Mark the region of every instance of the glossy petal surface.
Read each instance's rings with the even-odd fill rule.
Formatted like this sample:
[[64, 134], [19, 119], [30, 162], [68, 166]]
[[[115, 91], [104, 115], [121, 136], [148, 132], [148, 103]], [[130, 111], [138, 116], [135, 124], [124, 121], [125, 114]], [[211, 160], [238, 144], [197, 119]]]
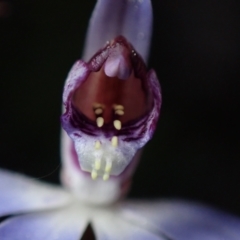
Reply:
[[157, 232], [160, 232], [169, 237], [169, 239], [178, 240], [238, 240], [240, 236], [240, 219], [234, 217], [218, 211], [205, 207], [201, 205], [177, 201], [168, 201], [166, 202], [161, 202], [137, 203], [127, 204], [124, 209], [124, 214], [127, 219], [130, 219], [137, 224], [144, 226]]
[[0, 216], [11, 214], [15, 214], [20, 212], [53, 208], [65, 205], [70, 201], [71, 197], [67, 192], [60, 188], [49, 184], [41, 183], [32, 179], [19, 174], [10, 172], [5, 170], [0, 170]]
[[72, 207], [66, 207], [62, 209], [49, 211], [45, 212], [43, 211], [39, 213], [34, 213], [11, 218], [0, 225], [0, 232], [1, 240], [65, 240], [79, 240], [83, 231], [86, 227], [87, 219], [81, 215], [81, 211], [76, 211], [76, 208]]
[[152, 9], [150, 0], [98, 0], [93, 13], [90, 24], [87, 36], [85, 45], [84, 60], [89, 60], [92, 55], [101, 48], [108, 41], [110, 41], [119, 35], [124, 36], [134, 47], [137, 51], [143, 58], [146, 62], [147, 60], [151, 38], [152, 28]]

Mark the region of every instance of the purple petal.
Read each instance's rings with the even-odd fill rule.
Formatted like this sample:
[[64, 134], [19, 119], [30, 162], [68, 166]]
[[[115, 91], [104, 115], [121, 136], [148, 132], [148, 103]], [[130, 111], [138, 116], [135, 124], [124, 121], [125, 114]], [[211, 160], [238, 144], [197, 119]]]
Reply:
[[86, 227], [87, 223], [87, 218], [83, 214], [78, 208], [72, 207], [66, 207], [62, 209], [43, 212], [35, 213], [14, 217], [7, 220], [0, 225], [0, 232], [1, 240], [27, 240], [25, 239], [34, 240], [55, 240], [53, 239], [62, 240], [79, 240]]
[[135, 48], [140, 54], [146, 62], [148, 57], [149, 48], [151, 39], [152, 27], [152, 9], [150, 0], [98, 0], [93, 13], [90, 23], [86, 40], [85, 47], [84, 55], [83, 60], [89, 60], [92, 55], [103, 46], [106, 42], [111, 40], [120, 35], [124, 36]]
[[168, 239], [184, 240], [188, 239], [195, 240], [239, 240], [240, 234], [240, 219], [226, 214], [222, 212], [211, 209], [199, 204], [195, 204], [177, 201], [171, 201], [165, 202], [148, 202], [136, 203], [138, 202], [129, 203], [124, 207], [123, 214], [128, 220], [157, 232], [161, 233], [170, 238]]
[[70, 195], [66, 192], [60, 188], [49, 184], [41, 183], [29, 178], [19, 174], [10, 172], [5, 170], [0, 170], [0, 216], [22, 212], [27, 211], [38, 210], [45, 209], [54, 208], [68, 204], [70, 200]]

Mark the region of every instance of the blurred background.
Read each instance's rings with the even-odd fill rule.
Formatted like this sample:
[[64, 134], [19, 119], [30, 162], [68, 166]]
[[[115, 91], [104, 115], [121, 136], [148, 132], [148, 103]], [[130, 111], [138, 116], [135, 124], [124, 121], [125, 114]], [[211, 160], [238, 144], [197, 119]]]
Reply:
[[[240, 125], [240, 97], [239, 93], [240, 89], [240, 2], [231, 0], [153, 0], [154, 20], [154, 32], [149, 65], [156, 70], [162, 86], [163, 102], [161, 116], [155, 136], [145, 149], [144, 155], [135, 175], [130, 198], [180, 198], [199, 201], [228, 211], [240, 215]], [[9, 169], [51, 182], [58, 182], [60, 156], [59, 151], [59, 140], [62, 88], [67, 74], [72, 65], [81, 56], [87, 25], [96, 0], [85, 1], [77, 0], [70, 1], [64, 0], [52, 1], [0, 0], [0, 100], [1, 104], [0, 141], [0, 167]]]

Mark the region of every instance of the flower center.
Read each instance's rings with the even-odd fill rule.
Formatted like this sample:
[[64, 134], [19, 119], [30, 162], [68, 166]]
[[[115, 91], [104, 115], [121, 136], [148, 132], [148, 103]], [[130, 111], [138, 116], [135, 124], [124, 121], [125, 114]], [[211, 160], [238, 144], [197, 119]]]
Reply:
[[118, 79], [117, 77], [109, 77], [105, 74], [103, 68], [98, 72], [92, 72], [87, 79], [75, 92], [73, 98], [73, 102], [77, 109], [81, 111], [85, 116], [92, 120], [98, 119], [98, 117], [103, 118], [103, 123], [109, 123], [113, 122], [118, 119], [123, 123], [128, 121], [133, 120], [141, 116], [145, 113], [147, 109], [147, 105], [146, 96], [144, 92], [141, 80], [135, 77], [133, 71], [127, 80]]
[[[152, 111], [154, 105], [153, 94], [150, 87], [151, 79], [146, 71], [146, 67], [141, 57], [135, 51], [131, 45], [121, 35], [109, 43], [92, 57], [89, 62], [76, 66], [77, 73], [81, 73], [80, 79], [73, 74], [69, 76], [79, 82], [71, 92], [69, 105], [62, 121], [66, 126], [66, 131], [70, 132], [71, 136], [74, 140], [74, 145], [82, 171], [91, 172], [92, 179], [96, 179], [100, 175], [105, 181], [111, 176], [119, 176], [135, 157], [136, 153], [148, 139], [152, 132], [151, 124], [154, 119], [150, 116], [155, 115]], [[71, 88], [71, 82], [69, 81], [66, 89]]]

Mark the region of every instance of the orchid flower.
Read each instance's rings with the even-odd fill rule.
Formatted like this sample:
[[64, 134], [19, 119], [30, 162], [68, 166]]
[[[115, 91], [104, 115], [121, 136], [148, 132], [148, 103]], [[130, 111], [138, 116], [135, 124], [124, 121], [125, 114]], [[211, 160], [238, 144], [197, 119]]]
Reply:
[[94, 232], [96, 239], [104, 240], [108, 239], [197, 240], [238, 240], [240, 235], [240, 220], [234, 217], [200, 205], [181, 201], [121, 201], [129, 189], [131, 177], [139, 159], [143, 147], [152, 136], [159, 114], [161, 103], [160, 88], [154, 70], [146, 71], [146, 64], [151, 33], [152, 13], [150, 0], [98, 0], [91, 22], [86, 42], [86, 46], [83, 61], [77, 61], [68, 75], [63, 94], [64, 112], [61, 119], [64, 130], [62, 134], [62, 152], [63, 164], [61, 178], [64, 188], [37, 181], [21, 175], [4, 170], [0, 170], [0, 217], [3, 217], [0, 226], [0, 240], [78, 240], [84, 235], [86, 228], [90, 225]]

